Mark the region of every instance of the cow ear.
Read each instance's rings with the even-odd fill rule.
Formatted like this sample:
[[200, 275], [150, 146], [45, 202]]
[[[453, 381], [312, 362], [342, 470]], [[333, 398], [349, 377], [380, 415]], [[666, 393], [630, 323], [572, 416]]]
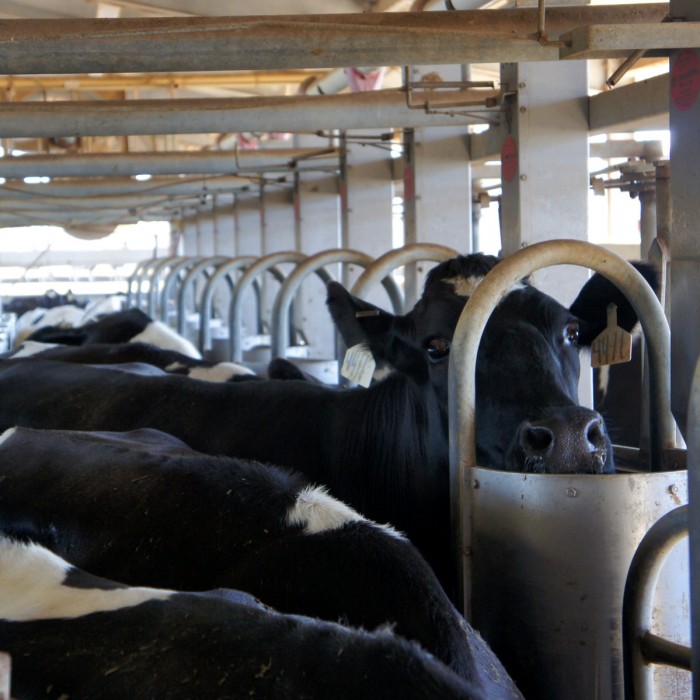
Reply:
[[340, 284], [336, 282], [330, 282], [327, 286], [327, 305], [333, 321], [345, 344], [348, 348], [360, 343], [366, 343], [369, 347], [376, 359], [386, 359], [384, 350], [395, 316], [365, 301], [353, 296]]
[[[607, 304], [614, 303], [617, 307], [617, 325], [631, 333], [638, 320], [636, 313], [623, 293], [611, 282], [596, 272], [584, 286], [570, 308], [571, 313], [581, 320], [581, 326], [579, 332], [579, 344], [586, 347], [607, 327]], [[658, 275], [654, 266], [648, 263], [634, 262], [633, 266], [638, 270], [656, 293], [658, 292]]]

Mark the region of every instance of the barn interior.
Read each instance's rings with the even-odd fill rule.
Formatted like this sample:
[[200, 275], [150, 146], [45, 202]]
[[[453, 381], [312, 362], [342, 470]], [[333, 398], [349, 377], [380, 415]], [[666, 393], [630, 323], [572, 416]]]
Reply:
[[[427, 271], [447, 254], [481, 252], [508, 257], [546, 241], [573, 240], [603, 247], [584, 259], [604, 268], [605, 251], [626, 260], [650, 260], [661, 272], [662, 349], [622, 380], [623, 391], [652, 373], [651, 386], [634, 410], [631, 451], [651, 472], [689, 467], [681, 501], [698, 503], [700, 355], [700, 235], [696, 213], [700, 184], [700, 6], [696, 0], [658, 2], [613, 0], [271, 0], [0, 0], [0, 282], [2, 351], [12, 347], [18, 315], [11, 310], [13, 300], [50, 292], [82, 302], [107, 300], [113, 309], [136, 305], [189, 338], [206, 358], [261, 363], [283, 354], [328, 383], [336, 382], [343, 349], [328, 319], [324, 282], [332, 278], [364, 289], [369, 301], [387, 307], [392, 297], [377, 284], [370, 290], [363, 273], [391, 251], [408, 251], [374, 276], [373, 283], [390, 273], [407, 310], [419, 296]], [[642, 662], [659, 697], [700, 697], [689, 668], [700, 674], [700, 643], [687, 652], [649, 652]], [[537, 286], [568, 306], [591, 273], [590, 266], [562, 252], [563, 260], [526, 270]], [[678, 546], [663, 596], [679, 596], [677, 580], [690, 573], [693, 599], [700, 600], [700, 526], [691, 509], [690, 540]], [[686, 605], [663, 632], [679, 645], [700, 637], [700, 615]], [[579, 394], [582, 405], [592, 406], [603, 369], [594, 371], [584, 356]], [[622, 660], [599, 684], [600, 697], [621, 697]], [[246, 270], [263, 259], [278, 272], [234, 291]], [[485, 482], [485, 476], [453, 476], [457, 511], [465, 510], [463, 483]], [[475, 466], [468, 445], [453, 449], [457, 460]], [[659, 437], [659, 425], [673, 423], [673, 437]], [[561, 678], [546, 697], [563, 698]], [[281, 283], [310, 258], [303, 275]], [[682, 672], [655, 665], [668, 658]], [[652, 523], [640, 527], [634, 549]], [[464, 598], [485, 594], [480, 584]], [[661, 489], [676, 487], [675, 475]]]

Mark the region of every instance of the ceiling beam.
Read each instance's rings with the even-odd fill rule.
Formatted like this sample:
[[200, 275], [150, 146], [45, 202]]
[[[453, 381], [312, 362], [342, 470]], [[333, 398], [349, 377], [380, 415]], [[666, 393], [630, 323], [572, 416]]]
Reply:
[[640, 129], [668, 129], [670, 103], [669, 88], [669, 75], [665, 74], [660, 76], [603, 92], [589, 98], [589, 128], [592, 135], [612, 131], [630, 131]]
[[[101, 136], [236, 132], [245, 131], [282, 132], [317, 131], [331, 128], [340, 129], [438, 126], [483, 123], [484, 117], [497, 118], [497, 110], [473, 104], [498, 95], [495, 91], [423, 92], [412, 93], [412, 104], [422, 105], [419, 109], [407, 107], [405, 92], [395, 90], [386, 90], [332, 95], [302, 95], [283, 97], [266, 97], [198, 99], [3, 103], [0, 112], [0, 135], [6, 138], [71, 136]], [[460, 115], [463, 108], [446, 108], [444, 113], [426, 114], [423, 103], [428, 102], [438, 108], [447, 101], [470, 103], [475, 116]]]
[[[305, 68], [535, 61], [560, 59], [558, 44], [537, 42], [538, 12], [536, 8], [492, 10], [346, 14], [131, 19], [9, 20], [0, 25], [0, 74], [41, 74], [188, 71]], [[549, 40], [557, 40], [562, 33], [593, 24], [659, 23], [668, 12], [667, 2], [644, 5], [553, 7], [547, 10], [547, 32]]]

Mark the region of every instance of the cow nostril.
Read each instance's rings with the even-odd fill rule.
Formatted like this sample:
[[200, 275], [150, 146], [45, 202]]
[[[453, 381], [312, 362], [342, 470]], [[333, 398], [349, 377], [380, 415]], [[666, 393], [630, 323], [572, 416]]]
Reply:
[[590, 423], [587, 428], [586, 435], [588, 442], [596, 449], [600, 449], [605, 443], [605, 439], [600, 419], [596, 419]]
[[550, 429], [542, 426], [535, 426], [530, 424], [522, 431], [522, 444], [527, 453], [536, 454], [544, 454], [550, 449], [554, 441], [554, 435]]

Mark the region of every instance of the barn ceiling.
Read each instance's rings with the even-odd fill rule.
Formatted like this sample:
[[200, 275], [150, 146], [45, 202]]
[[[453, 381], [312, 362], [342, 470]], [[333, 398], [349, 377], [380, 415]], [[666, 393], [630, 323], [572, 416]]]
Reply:
[[[456, 112], [462, 123], [484, 123], [484, 112], [498, 110], [498, 64], [494, 60], [538, 60], [560, 49], [532, 40], [536, 26], [526, 27], [525, 41], [483, 40], [466, 43], [459, 33], [456, 15], [430, 11], [406, 26], [393, 26], [389, 14], [446, 9], [442, 0], [0, 0], [0, 89], [5, 103], [0, 113], [0, 137], [5, 158], [0, 158], [0, 177], [8, 179], [0, 189], [0, 227], [52, 221], [83, 226], [137, 218], [170, 218], [177, 208], [159, 196], [150, 210], [144, 194], [153, 186], [135, 182], [127, 186], [135, 173], [156, 173], [163, 188], [188, 183], [195, 174], [200, 182], [211, 163], [212, 176], [237, 176], [240, 187], [266, 172], [313, 167], [319, 160], [323, 168], [336, 155], [329, 149], [328, 129], [454, 124], [455, 110], [428, 117], [425, 109], [408, 109], [402, 57], [429, 55], [437, 65], [452, 63], [450, 48], [474, 63], [470, 80], [495, 81], [492, 89], [463, 87], [431, 92], [433, 102], [454, 102], [456, 90], [467, 105]], [[259, 23], [248, 27], [248, 44], [236, 54], [237, 40], [227, 45], [231, 50], [211, 49], [205, 56], [207, 45], [247, 22], [280, 14], [299, 20], [294, 24]], [[102, 179], [102, 196], [115, 195], [100, 217], [80, 199], [88, 180]], [[118, 29], [103, 40], [118, 42], [92, 53], [97, 18]], [[502, 0], [459, 0], [451, 3], [464, 10], [514, 4]], [[292, 134], [324, 132], [316, 148], [298, 150]], [[416, 72], [415, 81], [455, 80], [439, 67]], [[572, 28], [550, 10], [550, 33]], [[315, 49], [306, 39], [320, 31], [327, 32], [330, 51], [321, 40]], [[118, 43], [122, 24], [113, 24], [128, 19], [129, 44]], [[207, 24], [201, 52], [195, 42], [198, 27]], [[24, 177], [51, 178], [51, 181], [29, 186]], [[413, 99], [419, 106], [425, 94], [417, 84]], [[652, 18], [653, 13], [631, 15], [631, 22]], [[607, 55], [623, 57], [630, 50], [625, 46]], [[213, 18], [241, 18], [240, 26]], [[303, 15], [315, 15], [312, 26], [304, 26]], [[559, 0], [560, 5], [587, 5], [587, 2]], [[188, 41], [177, 36], [187, 21]], [[245, 165], [255, 153], [259, 164]], [[368, 62], [350, 63], [355, 54]], [[352, 27], [343, 18], [358, 17]]]

